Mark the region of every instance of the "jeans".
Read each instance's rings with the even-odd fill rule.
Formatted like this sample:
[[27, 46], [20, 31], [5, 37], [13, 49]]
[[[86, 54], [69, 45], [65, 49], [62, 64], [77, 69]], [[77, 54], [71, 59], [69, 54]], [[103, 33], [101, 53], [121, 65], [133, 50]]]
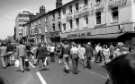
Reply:
[[2, 67], [6, 67], [5, 57], [3, 56], [1, 56], [1, 59]]
[[25, 57], [24, 56], [20, 56], [19, 59], [19, 63], [20, 61], [19, 66], [21, 71], [24, 71], [25, 61]]
[[77, 72], [78, 74], [78, 65], [79, 57], [75, 54], [73, 55], [72, 56], [72, 72], [76, 74]]

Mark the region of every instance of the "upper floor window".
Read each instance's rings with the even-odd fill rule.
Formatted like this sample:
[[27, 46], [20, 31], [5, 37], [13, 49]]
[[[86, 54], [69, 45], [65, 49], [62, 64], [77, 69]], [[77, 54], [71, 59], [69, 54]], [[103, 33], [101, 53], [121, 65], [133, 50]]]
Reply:
[[75, 6], [77, 11], [78, 9], [79, 11], [79, 4], [77, 2]]
[[66, 29], [66, 23], [64, 23], [63, 26], [64, 32]]
[[61, 13], [62, 12], [58, 11], [58, 16], [61, 17]]
[[118, 7], [115, 7], [111, 9], [112, 13], [112, 17], [113, 21], [117, 22], [119, 17]]
[[58, 28], [59, 26], [59, 31], [61, 31], [61, 23], [59, 21]]
[[53, 14], [53, 20], [55, 20], [55, 14]]
[[53, 22], [53, 31], [55, 31], [55, 24]]
[[70, 26], [71, 30], [73, 26], [72, 20], [69, 20]]
[[63, 9], [63, 14], [66, 14], [66, 9]]
[[99, 11], [100, 12], [96, 12], [96, 24], [101, 24], [101, 12]]
[[79, 26], [79, 18], [76, 18], [76, 25]]
[[69, 6], [70, 12], [71, 14], [72, 12], [72, 6], [73, 5]]
[[88, 5], [88, 0], [84, 0], [84, 4], [87, 5]]
[[85, 19], [86, 24], [88, 24], [88, 16], [87, 15], [84, 17]]

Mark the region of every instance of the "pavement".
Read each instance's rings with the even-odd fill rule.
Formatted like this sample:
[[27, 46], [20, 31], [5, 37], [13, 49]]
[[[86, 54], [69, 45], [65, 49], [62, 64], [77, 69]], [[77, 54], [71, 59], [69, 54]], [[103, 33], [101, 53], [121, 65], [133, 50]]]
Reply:
[[71, 72], [69, 73], [68, 74], [63, 71], [63, 66], [62, 64], [58, 64], [57, 62], [53, 63], [50, 63], [48, 69], [49, 70], [38, 70], [38, 68], [31, 64], [30, 65], [30, 71], [21, 72], [17, 70], [17, 68], [13, 66], [11, 66], [6, 69], [0, 68], [0, 77], [4, 78], [5, 84], [105, 84], [106, 78], [106, 71], [102, 66], [102, 64], [98, 64], [92, 63], [92, 69], [90, 70], [85, 68], [84, 69], [80, 63], [79, 66], [79, 74], [76, 74], [76, 75]]

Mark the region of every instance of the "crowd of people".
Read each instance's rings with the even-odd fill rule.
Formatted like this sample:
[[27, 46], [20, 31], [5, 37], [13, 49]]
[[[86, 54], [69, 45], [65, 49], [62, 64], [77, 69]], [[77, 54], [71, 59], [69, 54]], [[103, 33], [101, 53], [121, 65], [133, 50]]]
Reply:
[[60, 43], [55, 43], [50, 44], [44, 43], [40, 43], [37, 45], [30, 43], [26, 43], [22, 41], [20, 41], [20, 43], [13, 48], [13, 46], [11, 46], [11, 43], [7, 43], [3, 42], [2, 43], [0, 47], [0, 52], [1, 50], [0, 56], [1, 54], [1, 60], [3, 68], [6, 68], [8, 64], [11, 64], [11, 61], [16, 59], [19, 60], [19, 66], [21, 71], [27, 70], [29, 65], [29, 62], [31, 62], [35, 65], [39, 65], [41, 69], [44, 68], [46, 68], [49, 62], [55, 62], [57, 59], [59, 64], [63, 63], [64, 65], [64, 70], [67, 74], [69, 71], [73, 71], [74, 74], [78, 73], [78, 63], [81, 63], [85, 69], [86, 68], [91, 69], [91, 61], [98, 63], [102, 63], [106, 64], [116, 57], [122, 55], [120, 54], [125, 54], [130, 52], [130, 48], [126, 46], [125, 45], [124, 43], [120, 42], [114, 45], [112, 44], [103, 44], [99, 43], [97, 44], [93, 44], [90, 42], [89, 42], [85, 44], [80, 44], [78, 43], [65, 41]]
[[[130, 47], [126, 46], [123, 42], [118, 42], [114, 44], [110, 43], [106, 44], [102, 43], [92, 44], [94, 43], [89, 42], [85, 44], [78, 43], [65, 41], [63, 42], [58, 43], [54, 43], [48, 44], [43, 42], [36, 45], [37, 44], [30, 43], [26, 43], [22, 41], [20, 41], [17, 45], [13, 46], [12, 47], [11, 43], [2, 42], [0, 48], [0, 58], [2, 65], [3, 68], [9, 67], [8, 66], [16, 63], [17, 60], [19, 62], [18, 69], [19, 70], [23, 72], [26, 70], [28, 71], [30, 70], [29, 65], [31, 63], [37, 67], [40, 69], [38, 70], [47, 69], [48, 69], [49, 63], [58, 62], [59, 64], [63, 64], [63, 68], [65, 73], [67, 73], [71, 72], [74, 74], [78, 74], [78, 65], [79, 63], [85, 68], [91, 69], [91, 62], [107, 64], [107, 66], [111, 63], [113, 59], [117, 58], [123, 55], [125, 55], [133, 51]], [[108, 71], [108, 68], [107, 69]]]

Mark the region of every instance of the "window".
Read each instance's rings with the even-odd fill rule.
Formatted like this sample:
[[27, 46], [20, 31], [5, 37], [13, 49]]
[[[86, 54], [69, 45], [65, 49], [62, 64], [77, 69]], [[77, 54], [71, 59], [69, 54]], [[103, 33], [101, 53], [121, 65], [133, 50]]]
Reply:
[[53, 31], [55, 31], [55, 24], [53, 24]]
[[64, 32], [66, 29], [66, 24], [64, 22], [63, 26]]
[[70, 12], [71, 14], [72, 12], [72, 6], [73, 5], [69, 6]]
[[63, 14], [66, 14], [66, 9], [63, 9]]
[[72, 28], [72, 20], [69, 21], [70, 25], [71, 30]]
[[79, 18], [76, 18], [76, 25], [79, 26]]
[[111, 9], [112, 11], [112, 17], [113, 21], [116, 21], [114, 22], [118, 21], [118, 15], [119, 15], [118, 11], [118, 7], [115, 7]]
[[53, 14], [53, 20], [55, 20], [55, 14]]
[[86, 24], [88, 24], [88, 16], [83, 17], [85, 18]]
[[77, 2], [76, 4], [75, 7], [76, 5], [76, 10], [79, 10], [79, 4]]
[[101, 24], [101, 12], [96, 12], [96, 22], [97, 24]]
[[61, 31], [61, 23], [59, 21], [58, 28], [59, 26], [59, 31]]
[[60, 11], [58, 11], [59, 19], [61, 16]]
[[84, 4], [87, 5], [88, 5], [88, 0], [84, 0]]

